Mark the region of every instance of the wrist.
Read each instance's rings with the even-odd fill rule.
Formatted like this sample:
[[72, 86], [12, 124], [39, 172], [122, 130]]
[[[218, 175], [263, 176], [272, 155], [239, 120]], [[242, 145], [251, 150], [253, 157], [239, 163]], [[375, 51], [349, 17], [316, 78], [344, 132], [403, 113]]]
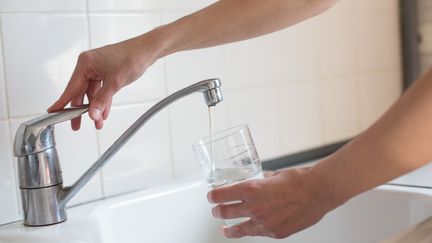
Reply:
[[[308, 169], [306, 172], [305, 172], [309, 186], [310, 190], [314, 192], [314, 195], [317, 201], [328, 211], [333, 210], [347, 201], [352, 197], [341, 182], [338, 181], [337, 177], [318, 164]], [[326, 158], [319, 162], [320, 163], [331, 160], [331, 156]]]
[[147, 48], [146, 52], [152, 56], [155, 61], [163, 57], [178, 51], [179, 48], [176, 47], [176, 32], [168, 25], [162, 25], [138, 37], [141, 41]]

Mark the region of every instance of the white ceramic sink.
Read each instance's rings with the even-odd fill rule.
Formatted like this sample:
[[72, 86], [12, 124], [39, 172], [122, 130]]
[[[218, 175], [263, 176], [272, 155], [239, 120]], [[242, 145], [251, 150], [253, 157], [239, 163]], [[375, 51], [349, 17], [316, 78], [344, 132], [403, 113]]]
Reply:
[[238, 240], [229, 240], [222, 237], [218, 230], [222, 221], [212, 218], [210, 210], [212, 206], [207, 202], [206, 197], [208, 189], [203, 183], [195, 182], [186, 182], [180, 184], [136, 192], [89, 204], [68, 209], [69, 218], [66, 222], [53, 226], [32, 228], [23, 226], [21, 222], [14, 223], [0, 227], [0, 242], [15, 243], [19, 242], [44, 243], [58, 242], [65, 243], [81, 243], [85, 242], [108, 243], [148, 242], [153, 243], [226, 243], [230, 242], [249, 243], [293, 242], [346, 243], [357, 243], [377, 242], [432, 215], [432, 189], [409, 188], [394, 186], [382, 186], [359, 196], [326, 216], [320, 223], [302, 232], [283, 240], [275, 240], [263, 238], [245, 238]]

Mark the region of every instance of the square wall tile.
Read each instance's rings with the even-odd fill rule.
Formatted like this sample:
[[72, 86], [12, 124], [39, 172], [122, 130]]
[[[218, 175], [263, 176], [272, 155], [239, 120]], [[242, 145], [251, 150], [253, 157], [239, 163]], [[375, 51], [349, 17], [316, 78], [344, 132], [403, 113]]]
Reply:
[[[96, 129], [94, 128], [94, 124], [87, 115], [83, 115], [80, 131], [73, 131], [70, 126], [70, 122], [66, 122], [56, 125], [56, 145], [60, 159], [63, 173], [64, 185], [69, 186], [78, 180], [90, 167], [98, 158], [98, 146], [96, 134]], [[100, 172], [94, 176], [68, 204], [70, 206], [102, 198], [102, 184]]]
[[0, 0], [0, 12], [21, 12], [44, 11], [86, 11], [86, 5], [85, 0], [76, 0], [72, 1], [68, 0]]
[[397, 12], [392, 13], [370, 12], [371, 13], [358, 14], [352, 29], [355, 29], [356, 51], [356, 65], [359, 72], [363, 72], [378, 71], [400, 69], [401, 65], [399, 22], [398, 20], [399, 16]]
[[279, 106], [277, 98], [277, 88], [270, 86], [261, 86], [263, 87], [237, 89], [227, 92], [225, 100], [228, 106], [230, 122], [232, 127], [233, 126], [245, 124], [249, 125], [250, 131], [255, 143], [256, 148], [259, 156], [262, 161], [282, 155], [280, 125]]
[[213, 48], [191, 51], [177, 53], [166, 57], [166, 67], [168, 90], [170, 94], [195, 83], [204, 80], [211, 78], [220, 78], [223, 85], [226, 89], [229, 85], [224, 77], [223, 60], [220, 47]]
[[6, 79], [8, 89], [9, 109], [11, 117], [38, 114], [45, 111], [61, 94], [68, 82], [76, 63], [77, 58], [80, 52], [88, 48], [88, 40], [86, 20], [85, 15], [59, 15], [51, 14], [47, 15], [37, 14], [16, 14], [12, 15], [2, 15], [3, 36]]
[[[201, 173], [198, 161], [195, 157], [192, 148], [192, 144], [210, 135], [209, 126], [209, 109], [206, 105], [202, 94], [196, 93], [182, 99], [174, 103], [170, 107], [170, 122], [172, 134], [172, 144], [175, 178], [177, 179], [181, 179]], [[229, 102], [225, 100], [215, 106], [213, 114], [212, 133], [223, 130], [229, 127], [227, 103]], [[223, 94], [225, 94], [224, 90], [222, 89]]]
[[225, 66], [227, 79], [230, 83], [230, 87], [249, 87], [259, 85], [265, 85], [278, 83], [282, 83], [288, 81], [306, 81], [317, 78], [318, 74], [318, 64], [317, 45], [315, 29], [316, 24], [315, 20], [310, 20], [300, 25], [296, 25], [282, 31], [250, 40], [232, 44], [226, 46], [225, 51]]
[[402, 91], [402, 80], [400, 72], [398, 71], [391, 72], [379, 73], [363, 75], [359, 76], [357, 81], [359, 89], [360, 111], [360, 115], [361, 129], [363, 130], [367, 128], [386, 112], [390, 107], [399, 97]]
[[318, 42], [319, 64], [319, 70], [320, 76], [331, 76], [347, 74], [352, 74], [356, 70], [355, 63], [355, 33], [356, 29], [353, 27], [355, 19], [353, 14], [348, 5], [344, 4], [338, 4], [328, 11], [316, 17], [319, 22], [320, 27], [316, 30], [319, 35]]
[[355, 136], [360, 130], [359, 114], [356, 83], [356, 78], [347, 76], [346, 77], [323, 79], [321, 79], [321, 100], [323, 124], [324, 142], [327, 143], [335, 142]]
[[134, 11], [153, 10], [160, 10], [160, 0], [88, 0], [89, 11]]
[[[160, 14], [154, 14], [136, 13], [134, 14], [91, 14], [90, 19], [91, 47], [94, 48], [118, 42], [138, 36], [160, 25], [161, 23]], [[163, 62], [157, 62], [146, 70], [142, 77], [125, 87], [116, 94], [113, 100], [114, 104], [129, 103], [142, 101], [152, 99], [161, 98], [165, 96], [165, 78]]]
[[180, 1], [176, 0], [161, 0], [162, 10], [174, 10], [179, 11], [177, 10], [188, 11], [195, 11], [201, 9], [210, 5], [216, 2], [215, 0], [202, 0], [198, 1], [194, 0], [184, 0]]
[[5, 75], [4, 72], [3, 57], [1, 45], [1, 32], [0, 35], [0, 119], [3, 119], [7, 117], [8, 115], [7, 105], [6, 98], [6, 93], [5, 78], [4, 80]]
[[282, 144], [283, 154], [287, 154], [315, 147], [322, 145], [322, 113], [320, 103], [320, 94], [319, 83], [315, 81], [300, 83], [288, 83], [280, 85], [279, 89], [279, 98], [278, 98], [281, 128], [280, 131], [282, 139]]
[[[165, 57], [168, 88], [169, 93], [172, 93], [197, 82], [211, 78], [221, 78], [222, 84], [227, 89], [227, 82], [224, 82], [224, 60], [222, 51], [224, 47], [213, 47], [204, 49], [180, 52]], [[163, 16], [163, 22], [166, 23], [176, 19], [182, 16], [181, 14], [167, 14]]]
[[14, 173], [13, 166], [16, 166], [12, 160], [13, 153], [12, 148], [10, 141], [9, 127], [7, 122], [0, 122], [0, 224], [3, 224], [18, 220], [20, 219], [19, 212], [19, 204], [17, 196], [18, 196], [18, 190]]
[[[96, 133], [93, 123], [88, 117], [88, 115], [83, 115], [81, 129], [76, 132], [71, 129], [70, 122], [65, 122], [55, 125], [55, 132], [56, 148], [58, 152], [60, 163], [62, 169], [63, 181], [64, 186], [68, 186], [72, 184], [95, 162], [98, 157], [98, 151]], [[101, 176], [98, 172], [85, 186], [67, 205], [70, 206], [102, 198]], [[35, 117], [24, 117], [26, 118], [15, 119], [11, 120], [12, 135], [14, 136], [20, 124], [34, 118]]]
[[378, 0], [380, 1], [372, 0], [351, 0], [346, 2], [351, 2], [357, 12], [363, 13], [378, 12], [385, 13], [383, 12], [398, 13], [399, 6], [399, 2], [398, 1], [390, 0]]
[[[109, 196], [113, 195], [150, 187], [172, 181], [172, 170], [170, 154], [169, 129], [167, 110], [157, 114], [146, 123], [119, 151], [109, 162], [103, 170], [103, 180], [105, 196]], [[130, 125], [150, 108], [154, 104], [145, 104], [113, 108], [110, 118], [106, 122], [104, 129], [100, 130], [99, 139], [102, 152], [106, 151], [114, 142]]]

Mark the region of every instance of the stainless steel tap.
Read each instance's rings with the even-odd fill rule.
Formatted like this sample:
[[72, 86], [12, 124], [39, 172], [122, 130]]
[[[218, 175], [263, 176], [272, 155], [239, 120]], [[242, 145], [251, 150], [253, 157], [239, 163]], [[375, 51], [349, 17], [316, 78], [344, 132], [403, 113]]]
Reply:
[[18, 166], [19, 185], [21, 193], [24, 216], [24, 224], [28, 226], [41, 226], [55, 224], [65, 221], [67, 217], [65, 207], [67, 203], [119, 150], [149, 119], [168, 105], [181, 98], [195, 92], [202, 92], [207, 106], [213, 106], [222, 101], [222, 94], [220, 89], [221, 83], [219, 79], [209, 79], [197, 83], [187, 87], [174, 93], [156, 104], [145, 113], [126, 130], [74, 184], [70, 186], [63, 187], [62, 171], [59, 162], [54, 135], [54, 124], [66, 121], [79, 116], [88, 111], [88, 106], [84, 106], [79, 108], [70, 108], [54, 113], [50, 113], [23, 123], [20, 126], [16, 133], [14, 145], [14, 153], [17, 158]]

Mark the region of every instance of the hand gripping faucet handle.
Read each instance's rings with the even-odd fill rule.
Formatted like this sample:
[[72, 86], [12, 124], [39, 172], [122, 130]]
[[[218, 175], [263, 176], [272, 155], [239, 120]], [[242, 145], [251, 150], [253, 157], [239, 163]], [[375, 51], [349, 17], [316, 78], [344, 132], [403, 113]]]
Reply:
[[83, 114], [88, 111], [88, 105], [83, 106], [74, 108], [68, 108], [41, 116], [28, 121], [21, 124], [17, 132], [15, 137], [14, 148], [14, 153], [16, 157], [40, 152], [56, 145], [53, 136], [53, 131], [54, 129], [52, 125], [73, 119]]

